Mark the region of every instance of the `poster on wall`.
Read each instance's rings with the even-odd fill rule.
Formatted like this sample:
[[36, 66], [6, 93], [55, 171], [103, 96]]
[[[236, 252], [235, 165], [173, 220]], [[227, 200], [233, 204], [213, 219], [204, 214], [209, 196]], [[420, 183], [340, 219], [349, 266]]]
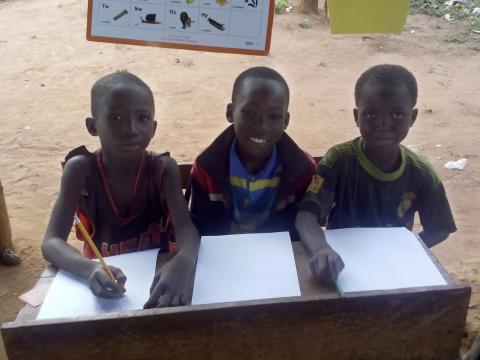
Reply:
[[274, 0], [89, 0], [88, 7], [87, 32], [87, 40], [105, 42], [195, 50], [216, 52], [261, 55], [269, 55], [270, 43], [274, 10]]

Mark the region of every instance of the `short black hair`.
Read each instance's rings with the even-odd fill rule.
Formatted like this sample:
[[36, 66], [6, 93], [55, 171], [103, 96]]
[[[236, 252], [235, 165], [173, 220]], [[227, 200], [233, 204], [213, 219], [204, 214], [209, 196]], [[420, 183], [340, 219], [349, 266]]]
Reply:
[[142, 87], [145, 89], [153, 101], [154, 97], [152, 92], [148, 85], [145, 82], [135, 75], [129, 72], [125, 71], [119, 71], [112, 73], [105, 76], [96, 81], [91, 90], [91, 112], [93, 117], [95, 117], [97, 112], [98, 107], [105, 95], [109, 94], [111, 91], [119, 86], [127, 84], [131, 84]]
[[413, 74], [408, 70], [402, 66], [398, 65], [383, 64], [381, 65], [377, 65], [370, 68], [361, 75], [357, 81], [355, 87], [355, 104], [358, 106], [362, 91], [364, 87], [368, 82], [373, 81], [391, 85], [399, 83], [404, 83], [406, 86], [410, 94], [412, 102], [412, 106], [416, 105], [418, 94], [418, 89], [416, 80]]
[[280, 82], [285, 89], [287, 100], [287, 106], [288, 106], [290, 95], [289, 87], [286, 81], [281, 74], [274, 70], [270, 68], [266, 67], [252, 67], [242, 72], [236, 79], [233, 86], [232, 95], [232, 103], [239, 90], [243, 85], [244, 81], [249, 78], [256, 78], [269, 79], [274, 80]]

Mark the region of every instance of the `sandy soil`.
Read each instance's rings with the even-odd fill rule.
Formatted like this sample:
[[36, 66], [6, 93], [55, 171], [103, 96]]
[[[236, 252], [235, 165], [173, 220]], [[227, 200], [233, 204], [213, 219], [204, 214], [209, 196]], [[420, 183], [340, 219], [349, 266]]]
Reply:
[[[86, 2], [74, 0], [19, 0], [0, 4], [0, 54], [0, 173], [10, 213], [16, 249], [23, 258], [23, 265], [14, 268], [0, 267], [0, 322], [12, 320], [22, 305], [17, 296], [31, 288], [46, 263], [41, 256], [39, 247], [52, 204], [58, 192], [62, 158], [74, 146], [85, 144], [92, 150], [98, 146], [97, 139], [89, 136], [84, 127], [84, 118], [89, 115], [89, 90], [94, 81], [104, 74], [124, 68], [138, 75], [151, 86], [155, 94], [159, 127], [151, 148], [156, 151], [169, 150], [178, 161], [192, 160], [199, 150], [209, 144], [227, 124], [224, 115], [234, 78], [243, 69], [256, 65], [267, 65], [279, 70], [289, 82], [292, 94], [290, 134], [308, 151], [316, 155], [322, 154], [333, 144], [350, 139], [357, 134], [352, 115], [354, 82], [364, 69], [378, 63], [397, 63], [405, 65], [416, 74], [420, 87], [419, 118], [405, 142], [430, 160], [443, 178], [455, 216], [459, 231], [433, 250], [440, 261], [464, 281], [477, 280], [480, 255], [479, 231], [476, 223], [480, 209], [480, 166], [478, 138], [480, 127], [480, 43], [458, 45], [443, 43], [443, 36], [457, 24], [423, 16], [411, 16], [402, 35], [346, 36], [331, 36], [323, 17], [309, 17], [312, 28], [302, 29], [298, 25], [303, 18], [297, 11], [275, 17], [271, 55], [266, 57], [215, 54], [87, 42], [85, 36]], [[464, 171], [446, 170], [443, 163], [464, 157], [469, 159]], [[470, 336], [479, 329], [477, 304], [473, 303], [469, 320]]]

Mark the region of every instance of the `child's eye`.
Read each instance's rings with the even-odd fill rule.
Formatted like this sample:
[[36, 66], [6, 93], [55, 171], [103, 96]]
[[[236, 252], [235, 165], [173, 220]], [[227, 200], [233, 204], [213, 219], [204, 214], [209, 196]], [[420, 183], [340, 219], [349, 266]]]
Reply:
[[242, 114], [244, 114], [246, 116], [254, 116], [254, 111], [250, 110], [242, 110]]
[[122, 116], [118, 114], [112, 114], [111, 116], [110, 114], [110, 119], [114, 121], [120, 121], [122, 118]]
[[279, 114], [271, 114], [271, 116], [270, 116], [272, 120], [280, 120], [282, 116]]
[[392, 114], [392, 118], [395, 119], [400, 119], [404, 116], [403, 113], [396, 112]]
[[116, 121], [118, 121], [122, 119], [122, 117], [118, 114], [112, 114], [111, 116], [110, 114], [110, 119]]
[[377, 114], [374, 112], [367, 112], [366, 115], [367, 118], [376, 118]]
[[145, 122], [150, 120], [150, 117], [145, 115], [141, 116], [140, 115], [139, 119], [141, 122]]

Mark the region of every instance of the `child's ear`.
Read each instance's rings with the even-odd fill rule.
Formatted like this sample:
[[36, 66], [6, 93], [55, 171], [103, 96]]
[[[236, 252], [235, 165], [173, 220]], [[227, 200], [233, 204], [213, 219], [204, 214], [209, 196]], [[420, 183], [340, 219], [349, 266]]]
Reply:
[[284, 123], [284, 131], [288, 126], [289, 124], [290, 114], [287, 110]]
[[356, 125], [358, 128], [358, 110], [359, 109], [355, 108], [353, 109], [353, 113]]
[[226, 113], [226, 117], [229, 123], [233, 123], [233, 115], [232, 117], [233, 109], [233, 104], [231, 103], [230, 102], [227, 106]]
[[416, 108], [414, 108], [412, 112], [412, 116], [411, 120], [410, 127], [415, 123], [418, 113], [418, 109]]
[[157, 122], [155, 121], [153, 121], [153, 127], [152, 138], [153, 138], [156, 132], [157, 124]]
[[89, 133], [93, 136], [98, 136], [98, 133], [96, 128], [95, 119], [90, 117], [86, 118], [86, 126]]

